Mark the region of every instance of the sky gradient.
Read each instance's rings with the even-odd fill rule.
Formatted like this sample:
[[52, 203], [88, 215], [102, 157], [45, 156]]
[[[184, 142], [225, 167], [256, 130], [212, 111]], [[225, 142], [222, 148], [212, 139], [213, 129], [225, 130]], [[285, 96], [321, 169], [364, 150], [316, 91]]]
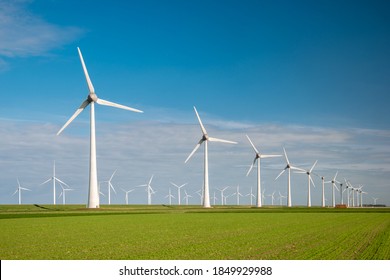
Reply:
[[[17, 185], [16, 179], [34, 191], [22, 195], [24, 203], [53, 203], [50, 185], [38, 186], [51, 176], [53, 161], [57, 161], [57, 176], [76, 190], [66, 196], [70, 203], [87, 203], [89, 143], [89, 109], [84, 112], [59, 136], [55, 134], [89, 94], [77, 52], [80, 47], [97, 95], [104, 99], [143, 110], [144, 115], [96, 105], [98, 170], [98, 180], [106, 181], [114, 170], [118, 170], [113, 180], [118, 194], [112, 197], [112, 203], [124, 203], [124, 193], [120, 188], [127, 190], [147, 182], [151, 175], [155, 175], [152, 185], [158, 191], [151, 201], [165, 204], [171, 181], [180, 184], [188, 182], [187, 191], [192, 197], [189, 203], [199, 203], [199, 198], [195, 192], [201, 188], [203, 169], [203, 148], [185, 165], [185, 160], [202, 135], [192, 106], [197, 108], [204, 124], [211, 136], [237, 141], [239, 145], [209, 144], [211, 196], [217, 188], [229, 186], [232, 194], [238, 183], [244, 195], [256, 184], [255, 172], [245, 176], [255, 154], [245, 136], [249, 135], [257, 147], [264, 153], [282, 153], [285, 146], [291, 162], [308, 169], [318, 159], [314, 172], [329, 179], [339, 170], [338, 180], [343, 182], [345, 177], [355, 185], [362, 184], [367, 194], [365, 203], [373, 203], [372, 197], [379, 197], [378, 203], [390, 204], [390, 124], [388, 111], [390, 82], [390, 24], [388, 16], [390, 4], [386, 1], [99, 1], [0, 1], [0, 148], [0, 203], [17, 203], [17, 196], [11, 196]], [[285, 165], [283, 158], [262, 161], [263, 186], [269, 195], [274, 191], [286, 194], [286, 176], [274, 179]], [[306, 205], [307, 181], [306, 175], [292, 174], [292, 205]], [[312, 205], [320, 205], [321, 181], [315, 176], [316, 188], [312, 189]], [[129, 199], [129, 203], [146, 203], [146, 192], [136, 189]], [[330, 204], [330, 186], [327, 184], [327, 199]], [[101, 204], [105, 203], [107, 197], [101, 197]], [[176, 196], [176, 190], [172, 185], [172, 193]], [[264, 204], [271, 204], [267, 196]]]

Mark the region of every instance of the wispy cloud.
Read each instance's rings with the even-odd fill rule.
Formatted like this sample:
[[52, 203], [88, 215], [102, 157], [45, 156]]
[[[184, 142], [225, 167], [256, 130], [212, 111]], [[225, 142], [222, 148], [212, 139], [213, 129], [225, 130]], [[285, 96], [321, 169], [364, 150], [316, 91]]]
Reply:
[[[314, 171], [329, 178], [339, 171], [339, 179], [347, 178], [354, 183], [366, 185], [366, 191], [376, 196], [380, 195], [389, 203], [388, 185], [390, 170], [389, 132], [378, 130], [344, 129], [268, 124], [251, 125], [249, 129], [247, 124], [233, 124], [237, 129], [228, 130], [229, 123], [211, 126], [204, 121], [210, 135], [238, 141], [238, 146], [219, 143], [209, 143], [210, 181], [212, 191], [221, 186], [240, 184], [243, 192], [255, 185], [255, 177], [245, 175], [253, 159], [254, 154], [244, 134], [249, 134], [256, 146], [264, 153], [282, 153], [282, 146], [286, 147], [290, 160], [295, 164], [308, 168], [317, 160], [319, 161]], [[203, 148], [185, 165], [184, 161], [201, 137], [200, 130], [195, 120], [191, 123], [149, 121], [114, 124], [101, 122], [97, 122], [98, 180], [107, 180], [114, 170], [118, 169], [113, 182], [117, 190], [121, 187], [127, 189], [144, 183], [154, 174], [153, 185], [158, 192], [152, 201], [163, 204], [171, 181], [181, 183], [188, 182], [187, 191], [192, 194], [199, 190], [203, 181]], [[69, 200], [75, 203], [84, 203], [87, 196], [89, 145], [88, 125], [75, 123], [59, 136], [54, 136], [59, 128], [49, 123], [36, 123], [7, 120], [2, 119], [0, 123], [0, 166], [1, 174], [0, 183], [1, 203], [10, 202], [10, 194], [18, 176], [26, 186], [35, 185], [34, 201], [49, 203], [51, 198], [49, 188], [37, 186], [51, 175], [52, 161], [56, 159], [58, 176], [73, 187], [77, 188], [78, 192], [69, 196]], [[280, 190], [285, 193], [286, 181], [282, 178], [275, 182], [275, 177], [285, 165], [283, 157], [264, 161], [262, 165], [264, 185], [267, 190]], [[305, 204], [307, 178], [303, 175], [293, 174], [293, 203]], [[146, 194], [141, 189], [132, 194], [132, 203], [146, 203]], [[124, 197], [119, 193], [114, 199], [115, 203], [124, 203]], [[317, 180], [317, 189], [313, 190], [313, 196], [320, 193]], [[79, 134], [80, 129], [86, 129], [86, 134]]]
[[[16, 1], [0, 0], [0, 55], [4, 57], [17, 57], [36, 56], [45, 54], [51, 50], [74, 40], [84, 32], [80, 28], [69, 26], [60, 26], [49, 22], [28, 10], [28, 6], [31, 1]], [[0, 64], [4, 64], [4, 59]]]

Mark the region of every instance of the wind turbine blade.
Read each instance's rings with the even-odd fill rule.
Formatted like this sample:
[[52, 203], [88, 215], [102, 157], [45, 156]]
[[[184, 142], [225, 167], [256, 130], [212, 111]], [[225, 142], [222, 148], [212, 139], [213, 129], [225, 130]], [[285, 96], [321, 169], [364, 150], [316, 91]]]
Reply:
[[109, 183], [111, 181], [117, 170], [115, 170], [111, 176], [109, 180]]
[[255, 158], [247, 173], [246, 176], [248, 176], [253, 168], [255, 163], [257, 159], [258, 158]]
[[190, 154], [185, 161], [186, 164], [187, 162], [199, 148], [202, 143], [204, 142], [203, 137], [198, 143]]
[[206, 136], [207, 132], [203, 124], [197, 111], [194, 105], [194, 109], [200, 125], [201, 127], [201, 129], [204, 136], [205, 134]]
[[261, 155], [260, 158], [269, 158], [280, 157], [283, 155]]
[[77, 48], [78, 50], [79, 55], [83, 69], [86, 79], [89, 90], [90, 93], [94, 93], [95, 91], [91, 81], [85, 64], [83, 58], [82, 54], [79, 48]]
[[109, 106], [122, 109], [131, 111], [141, 113], [143, 113], [143, 111], [133, 108], [119, 104], [105, 100], [98, 98], [96, 101], [96, 103], [101, 104], [99, 105]]
[[39, 185], [43, 185], [51, 181], [53, 179], [51, 178], [49, 179]]
[[13, 197], [19, 190], [19, 188], [17, 189], [16, 190], [12, 195]]
[[310, 173], [311, 173], [318, 161], [317, 159], [311, 168], [309, 172]]
[[314, 187], [315, 187], [315, 184], [311, 176], [309, 175], [310, 180]]
[[111, 183], [111, 181], [109, 184], [111, 189], [113, 190], [116, 195], [116, 190], [115, 189]]
[[55, 181], [56, 179], [59, 183], [64, 185], [70, 188], [70, 186], [66, 184], [66, 183], [55, 177], [54, 178]]
[[336, 181], [336, 178], [338, 174], [338, 171], [337, 171], [333, 179], [333, 181]]
[[20, 189], [28, 191], [32, 191], [31, 190], [26, 188], [20, 187]]
[[208, 140], [212, 142], [220, 142], [224, 143], [237, 144], [237, 142], [226, 140], [217, 138], [209, 137]]
[[246, 136], [248, 139], [256, 154], [259, 154], [259, 152], [256, 148], [251, 140], [247, 134]]
[[154, 176], [154, 174], [153, 174], [150, 179], [148, 185], [150, 186], [153, 178]]
[[300, 171], [306, 173], [306, 170], [305, 170], [301, 168], [295, 167], [290, 165], [290, 169]]
[[90, 101], [88, 99], [84, 101], [72, 116], [64, 125], [57, 133], [58, 136], [73, 120], [89, 105]]
[[284, 168], [275, 179], [276, 180], [284, 173], [287, 168], [286, 166], [285, 170]]
[[288, 165], [291, 164], [289, 162], [285, 148], [283, 147], [285, 159]]

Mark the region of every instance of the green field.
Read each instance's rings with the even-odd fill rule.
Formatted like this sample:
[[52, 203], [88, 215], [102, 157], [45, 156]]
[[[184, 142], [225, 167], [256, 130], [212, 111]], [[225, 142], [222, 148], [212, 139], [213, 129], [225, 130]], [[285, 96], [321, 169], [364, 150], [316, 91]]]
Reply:
[[260, 208], [230, 207], [205, 209], [195, 206], [135, 206], [113, 205], [94, 210], [89, 210], [80, 205], [60, 206], [46, 205], [42, 206], [26, 205], [0, 205], [0, 259], [5, 260], [29, 259], [44, 260], [56, 259], [63, 260], [94, 259], [105, 260], [136, 259], [203, 260], [207, 259], [220, 260], [230, 259], [245, 260], [256, 259], [281, 260], [332, 260], [341, 259], [354, 260], [390, 260], [390, 208], [376, 209], [371, 208], [360, 209], [284, 208]]

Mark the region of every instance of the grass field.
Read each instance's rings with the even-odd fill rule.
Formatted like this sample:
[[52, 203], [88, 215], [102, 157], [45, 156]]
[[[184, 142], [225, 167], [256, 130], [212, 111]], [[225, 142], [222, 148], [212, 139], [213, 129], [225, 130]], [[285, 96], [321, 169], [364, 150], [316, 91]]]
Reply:
[[390, 259], [390, 208], [376, 209], [370, 208], [360, 209], [284, 208], [261, 208], [229, 207], [206, 209], [194, 206], [131, 206], [119, 205], [103, 206], [99, 209], [89, 210], [80, 205], [61, 206], [45, 205], [0, 205], [0, 259], [5, 260], [29, 259], [42, 260], [58, 259], [62, 260], [97, 259], [101, 260], [140, 259], [181, 259], [185, 260], [194, 259], [200, 260], [209, 259], [221, 260], [228, 259], [247, 260], [251, 259], [288, 260], [331, 260], [342, 259], [353, 260]]

